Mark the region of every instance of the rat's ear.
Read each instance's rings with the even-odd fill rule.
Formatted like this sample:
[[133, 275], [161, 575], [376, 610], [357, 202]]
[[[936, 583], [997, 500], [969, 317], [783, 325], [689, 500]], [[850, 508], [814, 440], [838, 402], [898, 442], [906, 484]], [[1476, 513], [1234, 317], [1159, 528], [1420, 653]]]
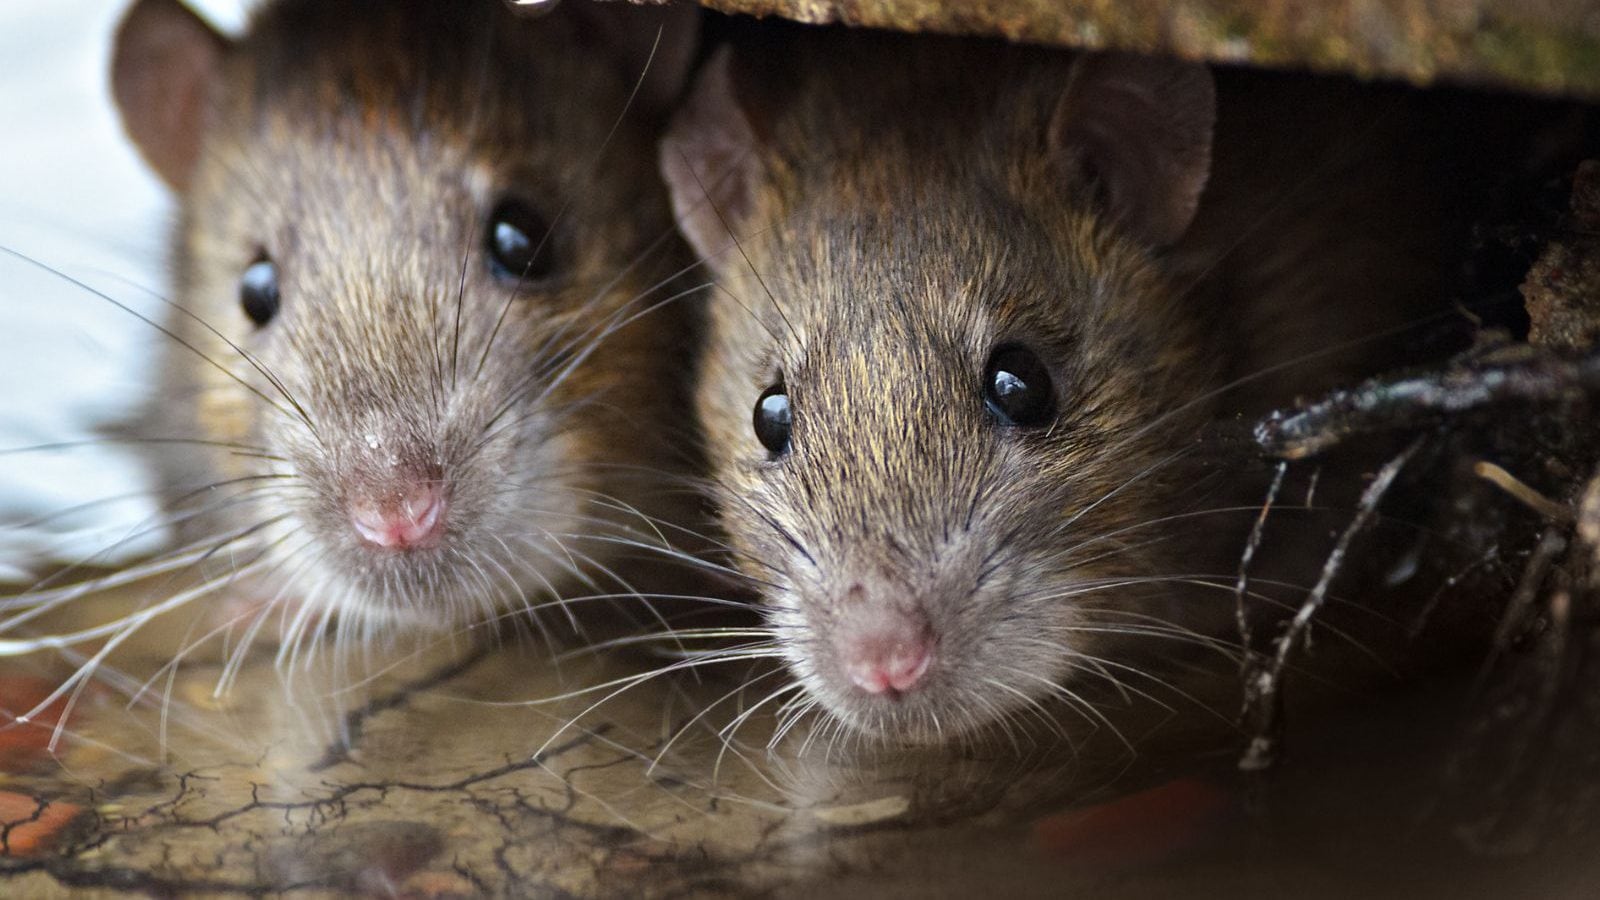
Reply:
[[603, 33], [605, 48], [616, 57], [629, 88], [638, 83], [637, 103], [652, 115], [664, 118], [682, 93], [697, 52], [701, 17], [699, 7], [693, 3], [676, 2], [665, 5], [638, 5], [632, 2], [573, 0], [561, 8], [570, 7], [583, 23]]
[[124, 127], [143, 156], [168, 185], [181, 192], [187, 186], [199, 153], [211, 93], [218, 84], [228, 41], [177, 0], [138, 0], [124, 17], [117, 31], [111, 71], [112, 90]]
[[660, 148], [661, 171], [669, 190], [676, 222], [698, 254], [716, 268], [737, 234], [753, 214], [756, 186], [763, 173], [757, 149], [758, 137], [736, 91], [732, 50], [724, 46], [705, 65], [689, 98], [675, 116]]
[[1104, 209], [1135, 236], [1157, 248], [1177, 241], [1192, 222], [1210, 169], [1216, 102], [1212, 75], [1203, 65], [1123, 53], [1088, 54], [1076, 60], [1049, 126], [1049, 150], [1073, 177], [1085, 178], [1098, 189]]

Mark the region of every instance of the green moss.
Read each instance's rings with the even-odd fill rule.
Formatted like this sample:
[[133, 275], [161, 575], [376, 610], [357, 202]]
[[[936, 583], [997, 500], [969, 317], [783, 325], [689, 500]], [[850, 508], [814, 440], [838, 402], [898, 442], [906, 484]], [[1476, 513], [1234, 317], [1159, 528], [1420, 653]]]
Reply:
[[1475, 34], [1471, 47], [1473, 54], [1479, 57], [1487, 69], [1514, 82], [1592, 95], [1600, 94], [1600, 38], [1570, 30], [1541, 29], [1519, 23], [1489, 22]]
[[1211, 17], [1216, 32], [1222, 40], [1246, 39], [1254, 43], [1262, 37], [1262, 30], [1253, 17], [1240, 10], [1234, 10]]
[[[1531, 13], [1517, 11], [1519, 0], [1467, 0], [1484, 18], [1470, 31], [1407, 0], [1377, 0], [1379, 18], [1363, 24], [1355, 17], [1358, 6], [1371, 0], [699, 0], [723, 10], [796, 16], [809, 21], [836, 21], [899, 29], [994, 35], [1036, 42], [1121, 47], [1140, 50], [1175, 49], [1166, 26], [1181, 17], [1179, 50], [1193, 55], [1232, 59], [1242, 55], [1255, 64], [1427, 81], [1440, 78], [1469, 83], [1494, 83], [1529, 90], [1600, 98], [1600, 32], [1530, 21]], [[1589, 0], [1559, 0], [1555, 6], [1569, 14]]]

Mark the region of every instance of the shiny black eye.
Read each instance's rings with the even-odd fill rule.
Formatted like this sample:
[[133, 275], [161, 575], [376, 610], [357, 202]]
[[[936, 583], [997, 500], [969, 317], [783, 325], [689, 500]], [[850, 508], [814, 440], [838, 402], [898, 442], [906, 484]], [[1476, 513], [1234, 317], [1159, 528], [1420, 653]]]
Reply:
[[987, 408], [1006, 424], [1027, 428], [1039, 427], [1048, 423], [1053, 417], [1055, 406], [1054, 394], [1049, 373], [1042, 361], [1029, 349], [1019, 344], [1007, 344], [996, 348], [992, 353], [985, 369], [984, 382], [984, 395]]
[[785, 385], [780, 381], [764, 391], [756, 402], [753, 413], [753, 425], [756, 435], [765, 448], [774, 455], [780, 455], [786, 452], [790, 444], [791, 416], [790, 405]]
[[240, 300], [245, 314], [259, 327], [264, 326], [274, 318], [280, 306], [277, 266], [269, 259], [261, 258], [247, 267], [240, 278]]
[[514, 280], [540, 281], [554, 274], [554, 257], [549, 223], [529, 206], [517, 200], [503, 200], [494, 209], [489, 218], [486, 236], [487, 248], [496, 276]]

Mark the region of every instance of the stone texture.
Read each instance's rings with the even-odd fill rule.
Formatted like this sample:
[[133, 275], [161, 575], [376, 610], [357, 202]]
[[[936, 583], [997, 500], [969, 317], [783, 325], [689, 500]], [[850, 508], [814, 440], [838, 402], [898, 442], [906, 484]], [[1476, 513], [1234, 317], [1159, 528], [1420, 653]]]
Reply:
[[1600, 96], [1600, 6], [1586, 0], [702, 0], [703, 5], [729, 13], [782, 16], [799, 21], [922, 31], [999, 36], [1015, 40], [1075, 46], [1165, 52], [1196, 59], [1352, 73], [1363, 76], [1402, 78], [1419, 83], [1447, 81], [1506, 86], [1574, 96]]
[[1528, 274], [1522, 290], [1530, 318], [1530, 342], [1573, 352], [1600, 345], [1600, 160], [1583, 162], [1574, 177], [1570, 214], [1561, 233], [1551, 240]]

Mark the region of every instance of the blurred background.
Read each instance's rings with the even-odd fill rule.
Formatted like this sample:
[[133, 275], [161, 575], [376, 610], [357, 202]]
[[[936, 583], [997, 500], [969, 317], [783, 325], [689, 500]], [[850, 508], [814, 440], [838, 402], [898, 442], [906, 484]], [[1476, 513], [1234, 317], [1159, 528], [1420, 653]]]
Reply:
[[[166, 289], [165, 247], [173, 206], [169, 196], [123, 136], [109, 93], [107, 73], [112, 35], [125, 4], [119, 0], [53, 0], [47, 3], [0, 3], [0, 197], [0, 246], [12, 253], [0, 253], [0, 453], [0, 581], [20, 580], [51, 561], [75, 561], [116, 547], [100, 560], [110, 564], [156, 548], [163, 533], [148, 530], [155, 507], [143, 468], [126, 446], [103, 442], [48, 451], [15, 452], [19, 448], [97, 440], [102, 430], [135, 411], [141, 388], [149, 382], [161, 334], [94, 294], [13, 255], [35, 260], [145, 313], [154, 314]], [[225, 30], [241, 26], [247, 4], [236, 0], [209, 0], [192, 4]]]

